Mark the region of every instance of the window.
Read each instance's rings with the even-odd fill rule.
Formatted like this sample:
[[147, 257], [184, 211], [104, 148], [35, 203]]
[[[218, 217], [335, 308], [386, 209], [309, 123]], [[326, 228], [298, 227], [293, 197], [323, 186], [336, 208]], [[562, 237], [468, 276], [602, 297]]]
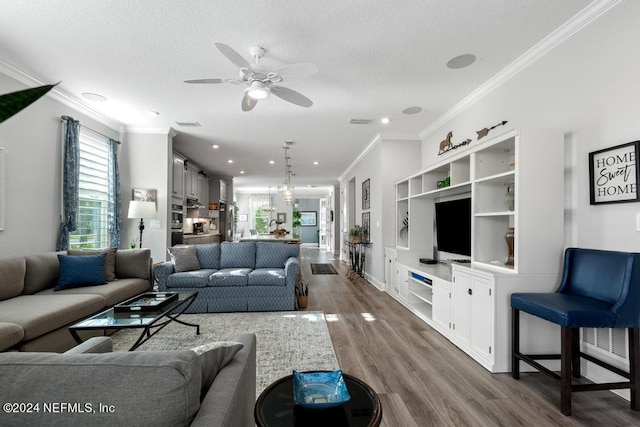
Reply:
[[105, 248], [110, 246], [110, 238], [107, 228], [108, 206], [108, 169], [109, 163], [108, 142], [104, 139], [95, 138], [81, 130], [79, 138], [80, 154], [79, 195], [79, 203], [77, 221], [77, 230], [69, 235], [69, 249]]
[[268, 233], [269, 229], [270, 215], [272, 210], [270, 196], [259, 196], [251, 196], [251, 208], [253, 227], [258, 233]]

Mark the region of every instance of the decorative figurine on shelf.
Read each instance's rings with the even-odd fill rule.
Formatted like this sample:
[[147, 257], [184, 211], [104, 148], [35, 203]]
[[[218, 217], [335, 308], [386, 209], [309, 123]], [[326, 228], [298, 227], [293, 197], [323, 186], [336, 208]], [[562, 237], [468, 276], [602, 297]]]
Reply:
[[500, 126], [502, 126], [509, 122], [507, 121], [503, 121], [489, 128], [484, 128], [476, 132], [477, 134], [477, 140], [479, 140], [484, 137], [492, 130]]
[[438, 155], [439, 155], [451, 149], [453, 146], [451, 139], [453, 135], [451, 131], [449, 131], [445, 139], [442, 141], [440, 143]]
[[505, 237], [507, 243], [508, 255], [506, 262], [505, 260], [505, 265], [513, 267], [514, 265], [514, 242], [515, 236], [514, 231], [514, 227], [509, 227]]
[[507, 186], [507, 191], [505, 197], [505, 201], [507, 206], [507, 210], [510, 211], [514, 211], [515, 209], [515, 199], [514, 184], [511, 184]]

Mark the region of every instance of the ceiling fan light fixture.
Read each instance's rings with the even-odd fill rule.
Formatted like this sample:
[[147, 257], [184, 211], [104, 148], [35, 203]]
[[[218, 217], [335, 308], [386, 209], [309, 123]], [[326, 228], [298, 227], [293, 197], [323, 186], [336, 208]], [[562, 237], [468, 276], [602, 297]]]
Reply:
[[269, 97], [271, 93], [269, 89], [263, 82], [259, 81], [251, 81], [251, 86], [245, 89], [245, 94], [249, 97], [255, 100], [263, 100]]

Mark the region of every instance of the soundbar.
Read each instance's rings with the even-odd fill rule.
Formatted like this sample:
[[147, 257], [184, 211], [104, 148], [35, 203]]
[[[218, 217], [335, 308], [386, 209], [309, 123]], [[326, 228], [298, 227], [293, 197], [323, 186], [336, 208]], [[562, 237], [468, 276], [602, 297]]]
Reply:
[[420, 258], [419, 261], [420, 263], [427, 264], [437, 264], [437, 260], [428, 258]]

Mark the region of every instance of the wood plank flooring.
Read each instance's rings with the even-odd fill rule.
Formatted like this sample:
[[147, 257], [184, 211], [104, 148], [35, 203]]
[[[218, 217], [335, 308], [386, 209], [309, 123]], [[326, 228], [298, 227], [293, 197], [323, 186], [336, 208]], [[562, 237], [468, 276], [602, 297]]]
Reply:
[[[349, 267], [323, 250], [303, 247], [300, 256], [303, 276], [309, 287], [309, 304], [307, 310], [316, 310], [325, 312], [333, 344], [341, 369], [364, 380], [379, 394], [383, 407], [382, 426], [640, 426], [640, 412], [630, 411], [628, 401], [608, 391], [573, 393], [573, 417], [564, 417], [559, 410], [559, 383], [541, 374], [523, 373], [519, 381], [513, 380], [509, 374], [491, 374], [392, 298], [361, 279], [354, 282], [347, 278]], [[339, 275], [312, 275], [309, 263], [332, 263]]]

